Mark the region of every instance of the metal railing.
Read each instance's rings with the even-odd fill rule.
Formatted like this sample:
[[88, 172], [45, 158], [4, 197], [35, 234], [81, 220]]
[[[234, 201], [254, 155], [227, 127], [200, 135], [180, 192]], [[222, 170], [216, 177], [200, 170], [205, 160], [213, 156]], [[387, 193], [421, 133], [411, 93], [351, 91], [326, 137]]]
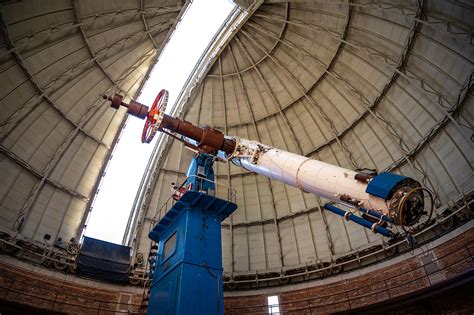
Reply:
[[[0, 277], [0, 289], [5, 292], [3, 299], [9, 301], [41, 300], [43, 309], [50, 310], [63, 310], [63, 307], [78, 310], [97, 311], [97, 314], [113, 313], [136, 314], [144, 314], [146, 310], [142, 308], [142, 304], [124, 303], [95, 298], [76, 293], [69, 293], [67, 287], [55, 288], [48, 287], [46, 283], [41, 283], [21, 280], [3, 273]], [[347, 303], [351, 309], [354, 301], [386, 293], [389, 299], [394, 297], [391, 291], [415, 284], [418, 291], [428, 286], [418, 285], [425, 280], [431, 286], [430, 274], [426, 273], [425, 266], [419, 266], [410, 270], [410, 275], [412, 279], [400, 281], [394, 280], [406, 274], [393, 274], [378, 281], [374, 279], [370, 286], [380, 288], [366, 293], [358, 293], [364, 287], [351, 288], [342, 285], [343, 290], [330, 294], [324, 294], [313, 297], [281, 302], [279, 304], [281, 313], [306, 311], [318, 313], [320, 308], [328, 307], [343, 303]], [[466, 267], [472, 269], [474, 260], [474, 241], [440, 255], [430, 263], [439, 263], [440, 268], [437, 272], [448, 269], [460, 263], [470, 262], [471, 267]], [[268, 304], [252, 305], [226, 308], [226, 312], [252, 314], [268, 314]], [[341, 297], [342, 294], [345, 298], [332, 302], [324, 302], [320, 304], [315, 304], [319, 301], [331, 301], [333, 297]], [[453, 255], [455, 252], [465, 251], [468, 256]], [[449, 256], [454, 260], [447, 264], [443, 263], [444, 259]], [[81, 303], [72, 301], [84, 299]], [[307, 304], [299, 306], [291, 306], [295, 304]], [[389, 284], [393, 280], [398, 284]], [[37, 306], [31, 303], [24, 303], [34, 306]], [[134, 293], [126, 293], [132, 296]]]
[[[96, 310], [98, 314], [110, 313], [141, 314], [145, 312], [141, 304], [114, 302], [79, 294], [77, 292], [69, 293], [67, 287], [55, 288], [48, 287], [46, 283], [41, 283], [29, 281], [24, 281], [1, 273], [0, 289], [5, 292], [3, 299], [11, 302], [30, 300], [41, 300], [43, 308], [49, 310], [64, 310], [61, 308], [80, 310], [86, 310], [90, 312]], [[313, 297], [281, 302], [279, 304], [281, 313], [290, 312], [309, 311], [310, 314], [317, 313], [319, 308], [334, 306], [341, 303], [347, 303], [351, 309], [355, 301], [368, 297], [372, 297], [378, 294], [386, 294], [388, 299], [393, 298], [393, 290], [414, 284], [418, 291], [432, 284], [430, 278], [431, 273], [427, 273], [423, 266], [419, 266], [410, 270], [410, 275], [412, 279], [400, 281], [394, 280], [406, 274], [394, 274], [377, 281], [375, 280], [369, 285], [378, 289], [365, 293], [358, 293], [364, 287], [350, 288], [346, 286], [341, 286], [342, 290], [331, 294], [324, 294]], [[468, 262], [471, 266], [466, 269], [472, 268], [474, 260], [474, 242], [471, 242], [440, 255], [430, 263], [439, 263], [440, 268], [436, 272], [449, 269], [458, 264]], [[251, 314], [268, 314], [268, 304], [262, 305], [252, 305], [226, 308], [227, 312]], [[452, 260], [448, 265], [442, 261], [449, 256]], [[465, 251], [467, 256], [452, 254]], [[335, 296], [339, 297], [338, 301], [331, 302]], [[423, 281], [427, 281], [425, 286], [419, 285]], [[330, 301], [320, 304], [315, 304], [319, 301]], [[73, 301], [84, 299], [81, 303]], [[307, 304], [298, 306], [292, 306], [295, 304]], [[132, 296], [134, 293], [126, 293]], [[345, 298], [340, 299], [341, 295]], [[35, 306], [31, 303], [26, 303]]]
[[[5, 252], [18, 257], [18, 258], [36, 262], [40, 264], [49, 267], [50, 265], [55, 263], [64, 265], [64, 268], [59, 269], [56, 267], [54, 268], [61, 271], [67, 268], [74, 268], [76, 256], [63, 252], [52, 245], [42, 243], [29, 239], [17, 239], [13, 238], [9, 239], [0, 238], [0, 248]], [[36, 261], [35, 261], [34, 257], [36, 257]], [[19, 254], [15, 253], [19, 252]]]
[[[307, 278], [313, 274], [327, 276], [331, 275], [333, 270], [341, 270], [346, 266], [356, 263], [361, 268], [360, 263], [365, 259], [392, 251], [396, 252], [398, 248], [406, 247], [403, 252], [410, 250], [405, 239], [401, 239], [393, 243], [389, 244], [382, 243], [368, 244], [373, 246], [366, 248], [366, 252], [357, 250], [353, 253], [342, 255], [335, 261], [317, 262], [315, 265], [305, 264], [303, 271], [300, 265], [293, 268], [296, 272], [292, 272], [292, 268], [287, 268], [285, 273], [281, 273], [274, 276], [265, 276], [265, 271], [254, 273], [246, 274], [240, 279], [233, 278], [231, 274], [224, 273], [225, 278], [224, 283], [235, 287], [239, 284], [261, 283], [267, 281], [280, 281], [302, 276]], [[448, 215], [444, 216], [437, 216], [434, 218], [420, 230], [412, 235], [415, 238], [424, 234], [448, 221], [464, 211], [469, 211], [469, 207], [472, 207], [473, 199], [458, 208]], [[429, 241], [437, 238], [439, 234], [427, 240]], [[268, 273], [275, 274], [275, 271]], [[349, 259], [343, 259], [347, 257]]]
[[214, 184], [216, 188], [214, 192], [206, 192], [209, 194], [222, 199], [235, 203], [236, 201], [236, 190], [226, 185], [221, 184], [203, 177], [195, 175], [190, 175], [185, 179], [181, 185], [173, 189], [173, 192], [164, 203], [156, 212], [154, 216], [151, 220], [150, 232], [154, 225], [160, 221], [173, 206], [177, 201], [176, 196], [179, 196], [186, 187], [185, 186], [189, 178], [197, 178], [201, 183], [205, 181], [209, 182]]
[[[283, 314], [287, 312], [293, 312], [309, 314], [317, 314], [321, 312], [320, 309], [338, 305], [342, 303], [346, 303], [350, 309], [355, 309], [364, 305], [354, 305], [356, 301], [366, 298], [372, 298], [374, 305], [377, 301], [375, 297], [384, 295], [388, 296], [388, 300], [395, 297], [403, 296], [404, 294], [399, 294], [393, 295], [393, 291], [407, 286], [416, 285], [416, 290], [420, 290], [434, 284], [430, 280], [430, 275], [447, 269], [461, 263], [470, 262], [470, 266], [465, 271], [474, 269], [474, 241], [439, 256], [430, 263], [441, 262], [440, 266], [439, 270], [428, 274], [424, 268], [425, 265], [419, 266], [410, 270], [410, 275], [412, 279], [400, 281], [394, 280], [409, 273], [395, 274], [390, 275], [380, 280], [372, 279], [369, 285], [352, 288], [346, 285], [341, 286], [342, 290], [329, 294], [319, 294], [313, 297], [292, 300], [279, 303], [280, 311]], [[225, 311], [232, 314], [268, 314], [268, 304], [259, 304], [234, 307], [226, 307]], [[448, 264], [444, 264], [442, 261], [450, 255], [458, 259]], [[319, 287], [337, 285], [339, 283], [335, 283], [318, 286], [306, 289], [308, 293], [313, 289], [318, 290]], [[358, 293], [363, 290], [368, 286], [380, 289], [368, 290], [370, 293]], [[453, 254], [461, 251], [467, 251], [468, 256], [463, 258], [462, 256]], [[428, 285], [421, 286], [422, 281], [427, 281]], [[365, 276], [361, 275], [348, 280], [357, 279]], [[302, 304], [298, 306], [292, 306], [295, 304]], [[390, 281], [393, 280], [393, 285]]]
[[[3, 272], [0, 276], [0, 290], [4, 291], [4, 295], [0, 298], [0, 303], [3, 300], [24, 305], [30, 305], [36, 307], [47, 310], [54, 311], [63, 311], [68, 312], [68, 310], [74, 313], [80, 311], [85, 311], [89, 314], [96, 310], [98, 314], [105, 314], [110, 312], [112, 314], [120, 313], [129, 314], [145, 314], [147, 310], [142, 308], [142, 303], [138, 304], [117, 302], [113, 302], [108, 299], [100, 299], [79, 294], [76, 290], [73, 294], [68, 292], [69, 287], [54, 288], [48, 287], [48, 283], [37, 281], [23, 281], [11, 276], [7, 276]], [[127, 292], [121, 293], [130, 294], [131, 298], [135, 294]], [[17, 301], [29, 301], [29, 303], [22, 303]], [[33, 303], [33, 301], [41, 301], [41, 303]], [[79, 288], [79, 290], [84, 290], [87, 288]]]

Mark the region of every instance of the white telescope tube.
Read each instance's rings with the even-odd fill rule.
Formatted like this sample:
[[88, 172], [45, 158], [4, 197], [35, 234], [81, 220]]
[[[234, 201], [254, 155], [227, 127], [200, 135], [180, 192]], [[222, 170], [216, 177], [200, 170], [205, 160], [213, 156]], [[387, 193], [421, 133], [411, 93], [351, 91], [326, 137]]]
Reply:
[[[235, 138], [236, 142], [236, 147], [234, 151], [228, 158], [234, 164], [248, 170], [298, 188], [305, 192], [311, 193], [335, 202], [344, 202], [339, 198], [343, 195], [347, 195], [361, 202], [357, 205], [364, 208], [378, 211], [389, 216], [389, 209], [387, 204], [384, 199], [366, 193], [367, 183], [362, 182], [355, 179], [356, 172], [316, 160], [271, 147], [257, 142], [239, 138]], [[350, 206], [355, 207], [352, 204], [344, 203]]]

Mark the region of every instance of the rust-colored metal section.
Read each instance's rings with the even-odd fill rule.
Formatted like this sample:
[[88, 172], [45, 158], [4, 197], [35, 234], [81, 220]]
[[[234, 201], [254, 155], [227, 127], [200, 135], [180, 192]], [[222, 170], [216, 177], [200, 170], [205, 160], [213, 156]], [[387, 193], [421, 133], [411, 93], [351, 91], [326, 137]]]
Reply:
[[353, 177], [357, 180], [361, 182], [366, 183], [370, 181], [374, 176], [378, 174], [376, 170], [374, 169], [370, 169], [365, 168], [361, 169], [358, 169], [354, 170], [358, 173]]
[[367, 183], [371, 177], [371, 176], [367, 174], [358, 173], [353, 177], [357, 180], [362, 182]]
[[236, 144], [234, 139], [229, 139], [224, 137], [223, 133], [215, 129], [208, 127], [199, 127], [179, 118], [175, 118], [165, 114], [162, 122], [159, 128], [162, 129], [166, 129], [194, 140], [198, 143], [198, 148], [209, 154], [216, 154], [220, 150], [224, 151], [227, 154], [232, 154]]
[[[112, 103], [111, 102], [111, 107], [118, 109], [122, 104], [123, 96], [119, 95], [120, 94], [115, 94], [113, 98], [108, 98]], [[105, 97], [104, 95], [104, 99], [108, 99]]]
[[[166, 129], [170, 131], [194, 140], [198, 143], [198, 148], [204, 152], [211, 154], [216, 154], [219, 150], [223, 151], [227, 154], [230, 154], [234, 151], [236, 143], [234, 139], [226, 138], [222, 132], [207, 126], [205, 127], [198, 127], [184, 120], [164, 114], [163, 119], [157, 130]], [[112, 102], [111, 107], [118, 109], [121, 105], [128, 108], [127, 113], [144, 120], [148, 114], [148, 107], [138, 102], [132, 100], [129, 104], [123, 102], [123, 96], [115, 93], [114, 97], [104, 95], [103, 98]]]
[[140, 103], [132, 100], [129, 104], [127, 113], [132, 115], [141, 119], [145, 119], [147, 116], [148, 112], [148, 108], [147, 106]]
[[358, 206], [359, 206], [360, 201], [356, 199], [354, 199], [348, 195], [347, 194], [343, 194], [340, 196], [340, 200], [353, 205]]
[[111, 107], [117, 109], [121, 106], [128, 108], [128, 109], [127, 113], [133, 116], [137, 117], [141, 119], [145, 119], [148, 113], [148, 106], [142, 104], [138, 102], [132, 100], [129, 104], [123, 102], [123, 96], [119, 94], [116, 94], [112, 97], [103, 94], [103, 98], [108, 100], [111, 101]]

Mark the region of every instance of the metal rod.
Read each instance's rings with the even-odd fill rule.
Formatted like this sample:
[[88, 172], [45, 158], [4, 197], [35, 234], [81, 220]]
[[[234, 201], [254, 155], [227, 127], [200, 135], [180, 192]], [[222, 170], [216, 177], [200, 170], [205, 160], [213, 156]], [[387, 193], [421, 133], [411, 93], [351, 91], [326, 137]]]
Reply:
[[380, 213], [380, 212], [375, 211], [368, 209], [370, 210], [363, 208], [359, 208], [360, 211], [369, 215], [380, 219], [387, 222], [394, 223], [393, 219]]
[[351, 212], [345, 211], [341, 209], [330, 204], [326, 203], [323, 207], [323, 208], [332, 212], [346, 219], [354, 222], [375, 232], [384, 235], [382, 236], [390, 237], [394, 236], [394, 233], [383, 227], [360, 217], [356, 215], [353, 215]]

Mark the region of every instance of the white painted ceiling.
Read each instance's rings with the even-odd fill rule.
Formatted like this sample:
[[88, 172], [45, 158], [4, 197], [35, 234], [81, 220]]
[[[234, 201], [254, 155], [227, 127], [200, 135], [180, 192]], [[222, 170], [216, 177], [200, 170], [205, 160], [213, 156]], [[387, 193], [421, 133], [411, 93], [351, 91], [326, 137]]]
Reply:
[[[246, 138], [351, 169], [366, 167], [397, 172], [416, 179], [435, 192], [439, 209], [473, 192], [473, 133], [474, 109], [472, 95], [474, 10], [472, 3], [457, 1], [270, 1], [263, 2], [223, 48], [206, 74], [196, 82], [189, 97], [179, 104], [181, 116], [194, 124], [214, 126], [227, 134]], [[0, 226], [15, 231], [22, 219], [21, 234], [41, 241], [45, 233], [66, 238], [77, 235], [101, 171], [124, 117], [124, 112], [111, 110], [98, 94], [120, 92], [130, 98], [136, 96], [149, 70], [185, 5], [175, 1], [81, 1], [14, 2], [3, 4], [0, 61], [0, 162]], [[236, 189], [238, 209], [223, 225], [223, 263], [226, 274], [249, 274], [293, 268], [317, 261], [331, 261], [342, 255], [381, 242], [381, 237], [319, 209], [324, 200], [236, 167], [219, 163], [216, 170], [218, 183]], [[149, 223], [169, 195], [171, 182], [181, 182], [192, 154], [179, 143], [172, 141], [160, 148], [164, 155], [156, 161], [157, 168], [144, 198], [137, 238], [139, 252], [147, 253]]]
[[122, 93], [128, 99], [136, 96], [155, 61], [185, 8], [184, 2], [176, 1], [75, 1], [9, 2], [1, 5], [0, 95], [1, 102], [0, 125], [0, 172], [1, 176], [0, 197], [0, 226], [13, 231], [19, 230], [26, 237], [42, 241], [44, 234], [50, 234], [53, 240], [59, 237], [66, 239], [79, 235], [89, 201], [93, 195], [102, 167], [111, 153], [111, 148], [125, 118], [123, 110], [115, 111], [102, 99], [101, 94]]

